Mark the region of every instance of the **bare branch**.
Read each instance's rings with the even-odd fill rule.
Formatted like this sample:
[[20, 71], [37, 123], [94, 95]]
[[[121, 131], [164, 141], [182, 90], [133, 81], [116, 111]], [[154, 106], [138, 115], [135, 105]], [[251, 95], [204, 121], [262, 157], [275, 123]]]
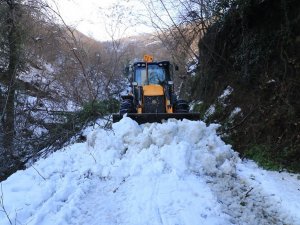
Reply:
[[2, 210], [0, 211], [4, 212], [5, 215], [11, 225], [13, 225], [13, 224], [5, 207], [4, 202], [4, 200], [3, 187], [1, 182], [1, 189], [0, 202], [0, 206]]

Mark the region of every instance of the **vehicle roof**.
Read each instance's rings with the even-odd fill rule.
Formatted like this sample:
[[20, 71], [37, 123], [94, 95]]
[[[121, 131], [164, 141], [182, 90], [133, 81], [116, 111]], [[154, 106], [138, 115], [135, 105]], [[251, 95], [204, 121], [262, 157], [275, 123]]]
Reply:
[[[157, 61], [153, 62], [149, 62], [146, 64], [155, 64], [153, 65], [162, 63], [165, 64], [170, 64], [170, 61], [160, 61], [156, 62]], [[147, 63], [143, 61], [138, 61], [140, 62], [135, 62], [134, 65], [143, 63]]]

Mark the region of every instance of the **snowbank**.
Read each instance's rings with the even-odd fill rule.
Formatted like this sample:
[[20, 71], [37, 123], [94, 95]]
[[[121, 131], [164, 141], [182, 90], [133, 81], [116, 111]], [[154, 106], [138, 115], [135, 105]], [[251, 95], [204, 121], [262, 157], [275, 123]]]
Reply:
[[[276, 208], [268, 205], [273, 198], [267, 198], [256, 207], [254, 202], [259, 198], [264, 198], [263, 193], [256, 190], [249, 191], [253, 184], [246, 171], [247, 165], [242, 163], [237, 154], [216, 135], [217, 125], [206, 126], [204, 122], [183, 120], [184, 121], [170, 120], [162, 124], [151, 124], [139, 125], [134, 121], [128, 118], [123, 118], [120, 122], [113, 124], [113, 131], [107, 131], [97, 128], [88, 134], [87, 142], [72, 145], [53, 154], [48, 158], [40, 160], [31, 167], [24, 171], [19, 171], [1, 183], [2, 191], [2, 211], [0, 206], [0, 225], [10, 224], [9, 220], [14, 224], [44, 225], [51, 224], [128, 224], [133, 225], [154, 224], [179, 224], [183, 225], [204, 224], [212, 225], [241, 224], [282, 224], [283, 219], [287, 224], [300, 224], [300, 218], [281, 209], [285, 205], [276, 203]], [[264, 213], [271, 216], [267, 220], [261, 212], [261, 208], [265, 208]], [[259, 169], [255, 169], [253, 173], [259, 173]], [[268, 183], [265, 187], [261, 186], [261, 190], [268, 187]]]

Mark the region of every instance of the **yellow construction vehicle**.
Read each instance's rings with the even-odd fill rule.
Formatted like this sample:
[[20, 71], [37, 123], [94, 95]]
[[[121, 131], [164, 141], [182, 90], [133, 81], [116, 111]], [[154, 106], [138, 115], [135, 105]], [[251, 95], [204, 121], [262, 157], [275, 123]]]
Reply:
[[122, 96], [122, 100], [120, 104], [120, 109], [119, 113], [113, 115], [113, 122], [117, 122], [122, 119], [123, 115], [125, 114], [139, 123], [156, 122], [160, 122], [163, 120], [171, 118], [179, 119], [200, 120], [200, 113], [190, 113], [187, 101], [180, 99], [178, 99], [174, 93], [173, 76], [173, 65], [168, 61], [153, 62], [153, 57], [149, 55], [144, 55], [144, 61], [134, 63], [133, 66], [129, 66], [128, 71], [131, 82], [131, 91], [128, 95]]

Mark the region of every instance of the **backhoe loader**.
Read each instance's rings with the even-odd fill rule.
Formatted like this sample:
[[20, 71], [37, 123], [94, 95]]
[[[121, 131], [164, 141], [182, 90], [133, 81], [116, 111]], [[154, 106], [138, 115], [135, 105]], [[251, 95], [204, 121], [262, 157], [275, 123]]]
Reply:
[[125, 114], [140, 124], [145, 123], [159, 122], [171, 118], [179, 119], [200, 120], [200, 113], [190, 113], [187, 101], [177, 98], [174, 92], [173, 77], [174, 66], [168, 61], [153, 62], [153, 57], [149, 55], [144, 55], [144, 61], [134, 63], [133, 66], [129, 66], [128, 71], [131, 82], [131, 92], [127, 95], [121, 96], [120, 109], [119, 113], [113, 114], [113, 123], [118, 122]]

